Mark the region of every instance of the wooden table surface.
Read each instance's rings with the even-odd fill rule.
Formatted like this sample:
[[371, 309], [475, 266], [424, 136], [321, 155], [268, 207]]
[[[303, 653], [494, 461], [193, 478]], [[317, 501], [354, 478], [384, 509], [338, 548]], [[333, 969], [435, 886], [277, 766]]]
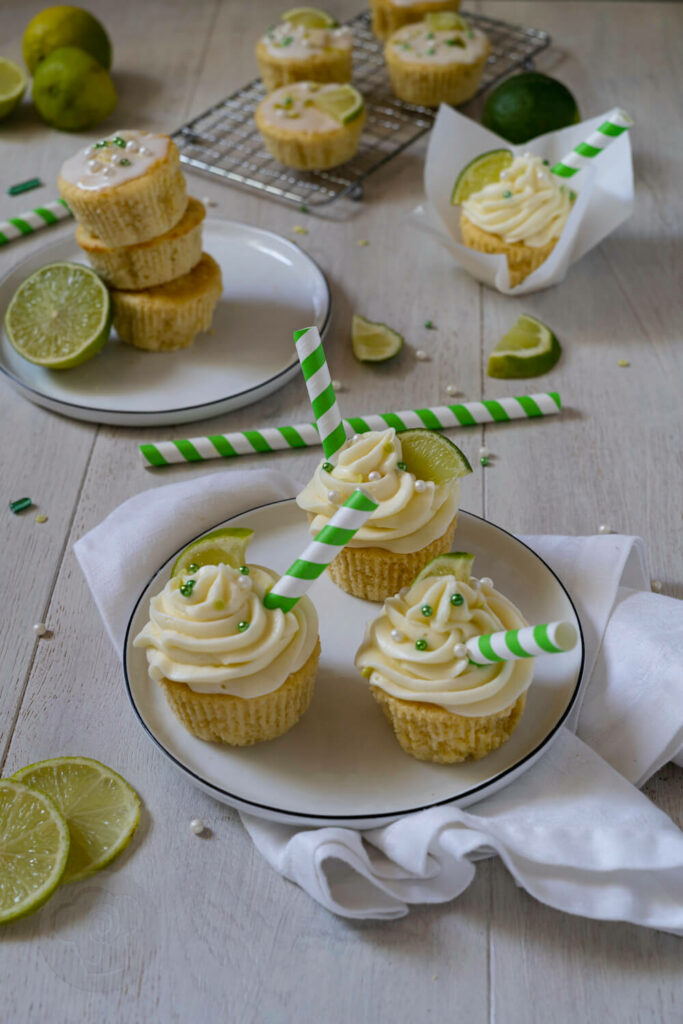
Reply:
[[[126, 699], [119, 665], [72, 553], [72, 544], [123, 500], [147, 488], [226, 468], [222, 462], [147, 472], [137, 459], [137, 442], [179, 435], [177, 430], [98, 427], [53, 415], [25, 401], [2, 381], [3, 501], [28, 493], [49, 519], [40, 526], [32, 514], [0, 516], [4, 603], [0, 700], [0, 769], [4, 775], [31, 761], [68, 752], [94, 756], [119, 769], [141, 793], [145, 808], [138, 836], [113, 869], [59, 892], [40, 912], [3, 930], [0, 960], [0, 1019], [15, 1024], [72, 1021], [372, 1021], [563, 1022], [567, 1021], [674, 1022], [683, 1019], [682, 945], [672, 936], [618, 923], [600, 923], [554, 912], [518, 889], [498, 859], [479, 864], [473, 885], [451, 905], [415, 909], [399, 922], [355, 924], [335, 918], [265, 865], [232, 811], [204, 796], [174, 770], [138, 727]], [[214, 214], [261, 225], [295, 238], [322, 265], [332, 285], [334, 313], [326, 347], [349, 412], [443, 402], [451, 382], [470, 398], [504, 396], [511, 385], [485, 377], [485, 355], [521, 310], [552, 324], [565, 348], [556, 370], [528, 387], [560, 390], [567, 409], [561, 418], [488, 429], [485, 438], [496, 459], [465, 482], [463, 506], [519, 533], [594, 533], [600, 523], [646, 539], [653, 576], [668, 594], [683, 595], [681, 528], [681, 323], [675, 308], [682, 289], [675, 267], [681, 185], [675, 149], [681, 121], [680, 6], [663, 3], [558, 2], [474, 3], [469, 8], [550, 31], [555, 43], [538, 64], [574, 90], [585, 117], [619, 103], [632, 111], [637, 202], [634, 217], [572, 269], [562, 286], [518, 300], [492, 293], [458, 272], [437, 243], [406, 228], [401, 218], [420, 198], [424, 139], [372, 178], [350, 220], [334, 224], [190, 174], [190, 190], [216, 200]], [[254, 76], [252, 41], [283, 7], [282, 2], [89, 0], [113, 36], [119, 107], [109, 126], [172, 129]], [[27, 102], [16, 117], [0, 126], [0, 219], [56, 196], [55, 179], [62, 160], [84, 140], [45, 128]], [[397, 364], [372, 370], [354, 362], [347, 340], [351, 311], [391, 322], [410, 342]], [[195, 434], [308, 418], [305, 389], [296, 379], [266, 403], [192, 426]], [[0, 9], [1, 53], [18, 59], [23, 29], [43, 0], [5, 0]], [[667, 813], [681, 816], [681, 771], [669, 765], [646, 786], [647, 792]], [[0, 250], [0, 273], [74, 228], [63, 225]], [[275, 466], [304, 480], [319, 456], [313, 452], [246, 459], [241, 466]], [[6, 187], [38, 174], [47, 188], [13, 200]], [[459, 434], [464, 449], [476, 458], [484, 430]], [[195, 815], [207, 821], [213, 837], [198, 841], [187, 826]], [[357, 13], [354, 0], [329, 3], [341, 18]], [[36, 642], [31, 625], [45, 620], [52, 635]], [[417, 347], [428, 349], [429, 362], [415, 361]], [[291, 235], [303, 218], [309, 235]], [[439, 330], [423, 330], [429, 317]]]

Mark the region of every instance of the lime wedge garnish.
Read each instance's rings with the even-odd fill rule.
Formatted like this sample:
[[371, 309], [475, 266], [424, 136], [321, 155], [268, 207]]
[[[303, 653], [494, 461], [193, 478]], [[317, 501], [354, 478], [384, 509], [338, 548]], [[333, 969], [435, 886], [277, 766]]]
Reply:
[[403, 346], [404, 341], [403, 336], [385, 324], [370, 321], [357, 314], [352, 317], [352, 334], [351, 339], [354, 356], [361, 362], [381, 362], [392, 358], [398, 354]]
[[424, 20], [431, 31], [466, 31], [469, 26], [467, 22], [455, 12], [447, 11], [442, 12], [429, 12], [425, 15]]
[[472, 566], [475, 556], [466, 552], [452, 552], [437, 556], [428, 563], [420, 572], [414, 582], [418, 582], [428, 577], [443, 576], [454, 576], [458, 581], [467, 583], [470, 579]]
[[0, 924], [25, 916], [39, 908], [52, 894], [62, 879], [69, 855], [70, 839], [67, 822], [50, 798], [16, 781], [6, 779], [0, 781]]
[[58, 757], [27, 766], [15, 773], [12, 778], [51, 798], [68, 825], [71, 842], [66, 868], [61, 882], [76, 881], [97, 871], [109, 864], [127, 847], [139, 823], [140, 801], [134, 790], [121, 776], [98, 761], [85, 757]]
[[237, 569], [246, 563], [246, 549], [254, 531], [247, 528], [222, 528], [206, 534], [183, 550], [173, 566], [172, 577], [188, 574], [193, 571], [192, 566], [217, 565], [221, 563]]
[[549, 371], [554, 367], [561, 355], [561, 347], [556, 337], [546, 325], [529, 315], [523, 314], [495, 347], [489, 357], [487, 373], [490, 377], [507, 379], [534, 377]]
[[397, 435], [401, 444], [402, 458], [408, 469], [419, 479], [432, 481], [438, 485], [450, 482], [472, 472], [472, 467], [463, 452], [448, 438], [426, 427], [401, 431]]
[[460, 173], [455, 183], [451, 198], [451, 205], [461, 204], [473, 194], [479, 191], [488, 184], [498, 181], [501, 173], [513, 162], [513, 155], [511, 151], [506, 149], [496, 149], [485, 153], [478, 156], [467, 164]]
[[109, 336], [112, 314], [109, 292], [94, 270], [78, 264], [63, 262], [45, 265], [24, 280], [12, 297], [5, 316], [5, 327], [10, 341], [18, 353], [30, 361], [51, 369], [66, 369], [79, 365], [96, 354], [104, 344]]
[[343, 124], [347, 124], [354, 120], [362, 114], [364, 107], [363, 96], [353, 87], [347, 83], [315, 93], [311, 97], [312, 102], [319, 110], [330, 115]]
[[287, 11], [281, 15], [281, 20], [296, 25], [300, 25], [309, 29], [332, 28], [336, 27], [338, 23], [335, 18], [318, 8], [301, 6], [293, 8]]
[[17, 64], [6, 58], [0, 58], [0, 121], [8, 116], [16, 107], [23, 97], [27, 84], [27, 78], [24, 72]]

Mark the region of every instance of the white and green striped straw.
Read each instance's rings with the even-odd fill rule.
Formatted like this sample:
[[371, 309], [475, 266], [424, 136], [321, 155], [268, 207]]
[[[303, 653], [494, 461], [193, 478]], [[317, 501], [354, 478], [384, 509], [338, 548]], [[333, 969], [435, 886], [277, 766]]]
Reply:
[[[422, 427], [437, 430], [483, 424], [508, 422], [519, 419], [546, 417], [561, 412], [561, 400], [558, 392], [550, 392], [393, 412], [352, 417], [342, 421], [346, 436], [394, 427], [398, 431], [409, 428]], [[143, 444], [139, 446], [143, 462], [148, 467], [162, 467], [177, 463], [194, 462], [318, 446], [321, 442], [316, 424], [303, 423], [292, 426], [266, 427], [222, 434]]]
[[319, 332], [315, 326], [294, 331], [294, 339], [300, 363], [320, 437], [325, 457], [330, 458], [344, 444], [346, 437], [341, 415], [332, 384]]
[[337, 511], [264, 598], [264, 606], [269, 609], [281, 609], [287, 613], [309, 589], [314, 581], [319, 578], [340, 550], [347, 545], [379, 504], [360, 488], [356, 488], [346, 501]]
[[577, 644], [578, 635], [575, 626], [568, 622], [559, 621], [473, 637], [466, 641], [465, 645], [471, 662], [477, 665], [489, 665], [499, 662], [515, 660], [546, 654], [562, 653], [571, 649]]
[[52, 202], [47, 203], [32, 210], [0, 222], [0, 246], [5, 245], [19, 238], [33, 234], [37, 231], [72, 216], [71, 212], [63, 198]]
[[560, 161], [551, 168], [552, 173], [565, 178], [570, 178], [581, 170], [633, 125], [633, 119], [622, 109], [617, 107], [612, 110], [601, 125], [584, 141], [580, 143]]

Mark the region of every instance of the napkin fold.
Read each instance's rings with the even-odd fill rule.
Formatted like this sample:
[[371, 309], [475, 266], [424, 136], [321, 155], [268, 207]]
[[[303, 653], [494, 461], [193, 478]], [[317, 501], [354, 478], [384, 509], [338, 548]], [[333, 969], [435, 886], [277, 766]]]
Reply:
[[[465, 809], [445, 805], [409, 815], [382, 828], [359, 832], [344, 828], [298, 828], [241, 815], [255, 846], [273, 867], [331, 911], [349, 918], [393, 919], [407, 914], [410, 904], [443, 902], [455, 898], [471, 883], [479, 858], [498, 854], [517, 882], [538, 900], [567, 912], [605, 920], [623, 920], [683, 935], [683, 833], [636, 788], [670, 759], [683, 761], [683, 604], [649, 591], [643, 542], [638, 537], [610, 536], [583, 537], [523, 537], [563, 580], [578, 610], [586, 645], [586, 664], [580, 704], [551, 747], [533, 767], [501, 791]], [[124, 503], [73, 546], [111, 640], [121, 652], [131, 606], [157, 567], [192, 537], [249, 508], [295, 495], [297, 484], [279, 471], [225, 471], [145, 491]]]

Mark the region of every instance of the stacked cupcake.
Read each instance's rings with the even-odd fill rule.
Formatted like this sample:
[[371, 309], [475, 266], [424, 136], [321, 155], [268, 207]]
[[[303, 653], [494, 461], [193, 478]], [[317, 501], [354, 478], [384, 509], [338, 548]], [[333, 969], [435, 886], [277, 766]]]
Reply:
[[199, 201], [187, 195], [185, 178], [180, 170], [178, 149], [168, 136], [133, 130], [116, 133], [78, 152], [64, 163], [58, 181], [59, 190], [78, 222], [76, 240], [107, 285], [112, 295], [115, 328], [122, 340], [139, 348], [155, 351], [179, 349], [191, 345], [197, 334], [209, 328], [214, 310], [223, 289], [219, 265], [202, 250], [202, 223], [206, 211]]

